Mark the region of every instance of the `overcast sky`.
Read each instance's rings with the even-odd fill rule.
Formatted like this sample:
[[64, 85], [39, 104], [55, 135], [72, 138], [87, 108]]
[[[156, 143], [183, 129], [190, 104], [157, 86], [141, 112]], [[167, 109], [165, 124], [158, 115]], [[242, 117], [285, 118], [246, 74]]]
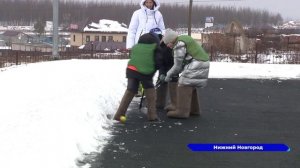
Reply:
[[[229, 5], [239, 7], [249, 7], [255, 9], [259, 9], [266, 10], [273, 13], [280, 13], [282, 16], [284, 20], [286, 20], [295, 19], [300, 20], [300, 12], [299, 8], [300, 4], [300, 0], [239, 0], [241, 1], [235, 0], [193, 0], [194, 4], [213, 5]], [[161, 3], [177, 3], [181, 4], [184, 3], [188, 4], [190, 0], [160, 0]], [[127, 2], [135, 2], [137, 3], [141, 1], [139, 0], [116, 0], [114, 1]], [[110, 1], [111, 3], [111, 0], [101, 0], [104, 1]], [[89, 1], [93, 1], [95, 0], [91, 0]], [[85, 0], [88, 1], [90, 0]]]

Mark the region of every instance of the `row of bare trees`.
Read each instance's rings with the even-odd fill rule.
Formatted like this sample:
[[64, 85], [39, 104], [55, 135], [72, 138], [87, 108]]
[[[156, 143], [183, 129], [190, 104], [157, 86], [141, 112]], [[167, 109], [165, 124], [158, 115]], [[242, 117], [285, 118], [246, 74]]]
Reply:
[[[72, 0], [68, 0], [60, 3], [60, 14], [59, 19], [61, 24], [67, 24], [77, 22], [88, 18], [92, 20], [107, 19], [116, 20], [123, 23], [128, 24], [132, 15], [133, 11], [139, 8], [139, 4], [121, 3], [104, 3], [100, 1], [95, 1], [87, 3], [84, 3]], [[264, 10], [255, 10], [248, 8], [222, 7], [220, 6], [205, 6], [195, 5], [193, 8], [192, 19], [193, 27], [203, 26], [205, 21], [205, 17], [209, 16], [215, 18], [215, 23], [223, 25], [233, 20], [238, 20], [241, 24], [246, 25], [273, 24], [280, 24], [283, 20], [280, 14], [272, 14]], [[0, 22], [3, 24], [27, 25], [35, 22], [39, 20], [52, 20], [52, 0], [36, 1], [38, 0], [1, 0], [0, 13]], [[175, 4], [171, 5], [162, 4], [160, 10], [163, 14], [166, 26], [174, 28], [181, 27], [187, 27], [188, 6]]]

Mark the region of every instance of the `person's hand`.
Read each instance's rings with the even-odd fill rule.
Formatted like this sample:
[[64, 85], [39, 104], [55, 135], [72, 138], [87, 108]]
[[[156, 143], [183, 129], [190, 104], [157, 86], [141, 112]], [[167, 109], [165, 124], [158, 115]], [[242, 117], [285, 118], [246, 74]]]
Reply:
[[165, 77], [167, 77], [163, 74], [162, 73], [159, 77], [159, 79], [161, 82], [165, 81]]
[[164, 80], [166, 82], [170, 82], [171, 81], [171, 77], [167, 75]]

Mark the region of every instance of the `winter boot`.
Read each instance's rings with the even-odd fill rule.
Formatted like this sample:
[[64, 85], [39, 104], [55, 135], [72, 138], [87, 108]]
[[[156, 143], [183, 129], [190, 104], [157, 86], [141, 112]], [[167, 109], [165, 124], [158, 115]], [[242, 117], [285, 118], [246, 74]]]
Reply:
[[176, 110], [176, 105], [177, 95], [177, 91], [178, 83], [176, 82], [169, 82], [168, 84], [168, 88], [170, 100], [170, 104], [165, 107], [165, 110], [168, 111], [172, 111]]
[[192, 99], [191, 106], [190, 115], [200, 115], [199, 100], [198, 96], [197, 91], [198, 90], [194, 89], [192, 95]]
[[156, 108], [158, 109], [162, 109], [164, 108], [166, 104], [167, 88], [167, 83], [164, 83], [160, 85], [156, 90], [156, 99], [157, 97], [156, 104]]
[[125, 115], [128, 107], [132, 100], [135, 94], [135, 93], [132, 92], [128, 90], [126, 90], [124, 94], [120, 104], [116, 113], [114, 116], [114, 120], [118, 120], [118, 121], [120, 120], [120, 116]]
[[192, 98], [193, 89], [195, 88], [188, 86], [178, 86], [177, 93], [177, 99], [176, 110], [172, 111], [169, 111], [167, 114], [168, 117], [173, 118], [188, 118], [190, 114]]
[[147, 101], [147, 106], [148, 110], [147, 115], [149, 121], [159, 120], [158, 119], [156, 108], [156, 92], [154, 88], [144, 89]]

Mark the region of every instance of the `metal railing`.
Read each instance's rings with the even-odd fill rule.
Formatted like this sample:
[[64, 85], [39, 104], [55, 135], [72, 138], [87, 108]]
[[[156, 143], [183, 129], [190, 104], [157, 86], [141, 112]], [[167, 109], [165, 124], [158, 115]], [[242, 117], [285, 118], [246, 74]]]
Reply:
[[[7, 67], [14, 65], [18, 65], [32, 63], [47, 61], [52, 61], [53, 59], [52, 54], [51, 52], [29, 51], [22, 51], [4, 50], [0, 50], [0, 68]], [[77, 50], [79, 51], [72, 51], [60, 52], [59, 55], [59, 59], [61, 60], [76, 59], [128, 59], [129, 57], [128, 53], [117, 52], [113, 53], [108, 53], [94, 52], [83, 50], [84, 51]]]
[[[287, 51], [273, 51], [271, 50], [258, 53], [257, 51], [249, 51], [245, 54], [225, 54], [221, 53], [216, 50], [212, 50], [208, 52], [210, 56], [210, 61], [219, 62], [229, 62], [252, 63], [277, 64], [300, 64], [300, 51], [293, 51], [295, 50]], [[49, 61], [53, 61], [52, 52], [30, 51], [22, 51], [4, 50], [0, 50], [0, 68], [7, 67], [14, 65], [18, 65], [38, 62]], [[104, 53], [99, 51], [87, 50], [71, 50], [67, 51], [61, 52], [58, 54], [60, 55], [59, 60], [78, 59], [129, 59], [129, 54], [125, 52], [116, 52]]]
[[267, 51], [259, 53], [255, 51], [250, 51], [244, 54], [223, 54], [215, 51], [210, 53], [210, 61], [219, 62], [232, 62], [247, 63], [251, 63], [272, 64], [300, 64], [300, 51]]

